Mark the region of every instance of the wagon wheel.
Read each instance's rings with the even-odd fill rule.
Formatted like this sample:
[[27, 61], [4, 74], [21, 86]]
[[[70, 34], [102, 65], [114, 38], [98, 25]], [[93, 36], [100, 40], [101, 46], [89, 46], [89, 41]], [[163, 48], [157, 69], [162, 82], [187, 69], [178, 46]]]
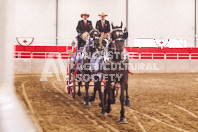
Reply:
[[67, 90], [68, 94], [70, 94], [72, 98], [75, 98], [75, 76], [72, 74], [70, 68], [71, 70], [71, 63], [69, 64], [67, 70], [68, 68], [68, 71], [69, 75], [68, 73], [69, 78], [68, 76], [67, 86]]
[[70, 94], [72, 98], [75, 98], [76, 93], [75, 86], [76, 86], [75, 83], [75, 75], [72, 75], [71, 80], [71, 84], [73, 84], [70, 88]]
[[70, 85], [69, 87], [70, 83], [71, 77], [70, 65], [68, 65], [67, 68], [67, 78], [68, 76], [67, 81], [67, 88], [66, 86], [68, 94], [70, 94]]

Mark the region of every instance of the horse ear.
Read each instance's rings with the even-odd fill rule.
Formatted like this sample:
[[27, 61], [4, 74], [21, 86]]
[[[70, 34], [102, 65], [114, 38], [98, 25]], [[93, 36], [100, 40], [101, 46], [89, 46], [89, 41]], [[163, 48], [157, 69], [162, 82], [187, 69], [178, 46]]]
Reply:
[[121, 20], [121, 24], [120, 28], [122, 28], [123, 24]]
[[124, 39], [126, 40], [128, 37], [128, 32], [125, 26], [124, 33]]
[[112, 29], [114, 29], [115, 28], [113, 24], [113, 22], [110, 24], [112, 25]]
[[127, 32], [127, 28], [125, 26], [124, 32]]

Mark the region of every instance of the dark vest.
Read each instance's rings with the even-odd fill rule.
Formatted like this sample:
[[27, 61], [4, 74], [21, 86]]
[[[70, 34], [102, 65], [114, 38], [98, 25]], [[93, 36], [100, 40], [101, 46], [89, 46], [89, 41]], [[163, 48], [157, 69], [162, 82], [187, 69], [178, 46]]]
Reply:
[[100, 31], [98, 32], [102, 32], [106, 33], [110, 32], [110, 26], [109, 21], [105, 20], [104, 27], [105, 28], [103, 28], [101, 20], [98, 20], [96, 23], [96, 29]]
[[76, 31], [81, 34], [85, 32], [85, 31], [90, 32], [92, 29], [92, 22], [88, 20], [87, 19], [86, 27], [83, 20], [80, 20], [78, 23], [77, 28], [76, 26]]

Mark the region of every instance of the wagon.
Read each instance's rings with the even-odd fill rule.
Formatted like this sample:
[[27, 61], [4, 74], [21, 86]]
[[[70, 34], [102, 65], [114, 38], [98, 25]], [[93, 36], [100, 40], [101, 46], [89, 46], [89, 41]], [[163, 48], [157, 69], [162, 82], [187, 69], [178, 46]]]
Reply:
[[[66, 90], [68, 94], [71, 94], [69, 95], [73, 98], [75, 98], [76, 92], [77, 81], [75, 72], [72, 72], [72, 70], [74, 65], [74, 61], [75, 47], [76, 49], [75, 44], [75, 42], [72, 42], [72, 50], [68, 52], [70, 54], [68, 66], [67, 64], [67, 77]], [[115, 86], [114, 96], [116, 97], [118, 96], [118, 92], [120, 88], [120, 86], [121, 85], [117, 84]], [[102, 83], [104, 84], [100, 85], [105, 87], [106, 83], [107, 82], [103, 80]], [[129, 74], [133, 74], [130, 72], [129, 70]], [[91, 86], [95, 86], [93, 85], [88, 85]], [[83, 83], [83, 78], [82, 81]], [[80, 85], [83, 86], [85, 85]]]

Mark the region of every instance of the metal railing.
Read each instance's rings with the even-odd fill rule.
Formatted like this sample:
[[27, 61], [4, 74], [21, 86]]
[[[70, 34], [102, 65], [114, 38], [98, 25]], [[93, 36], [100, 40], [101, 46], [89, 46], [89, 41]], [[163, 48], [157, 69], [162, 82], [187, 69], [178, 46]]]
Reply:
[[147, 53], [141, 52], [143, 53], [133, 52], [129, 52], [129, 58], [132, 59], [165, 59], [163, 60], [170, 59], [198, 59], [198, 53], [156, 53], [158, 52], [154, 53]]
[[[170, 59], [198, 59], [198, 53], [156, 53], [149, 53], [141, 52], [143, 53], [133, 52], [129, 52], [129, 59], [161, 59], [165, 59], [163, 60]], [[14, 57], [17, 58], [41, 59], [70, 59], [70, 54], [67, 52], [29, 52], [19, 51], [15, 51], [15, 53]]]
[[19, 51], [15, 51], [14, 58], [22, 58], [37, 59], [68, 59], [70, 58], [70, 54], [66, 52], [29, 52]]

